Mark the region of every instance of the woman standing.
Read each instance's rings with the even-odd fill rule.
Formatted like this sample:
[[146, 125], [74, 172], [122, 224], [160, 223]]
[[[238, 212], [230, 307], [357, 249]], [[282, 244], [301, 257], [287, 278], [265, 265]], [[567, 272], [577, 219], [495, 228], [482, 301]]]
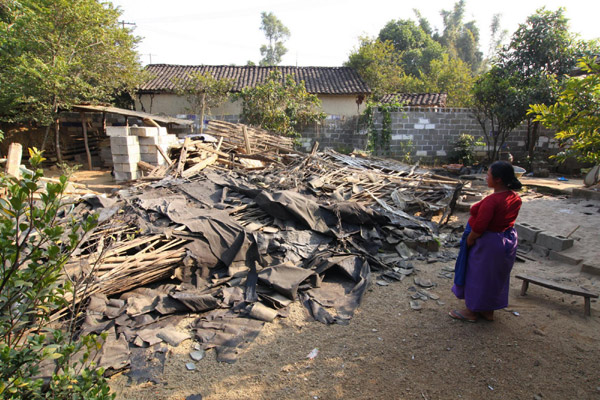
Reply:
[[[505, 161], [496, 161], [489, 167], [487, 177], [487, 186], [494, 189], [493, 193], [471, 207], [467, 229], [468, 235], [464, 237], [457, 263], [455, 279], [455, 283], [452, 289], [457, 298], [465, 300], [466, 309], [454, 310], [449, 313], [452, 318], [474, 322], [480, 317], [490, 321], [494, 319], [494, 310], [505, 308], [508, 304], [509, 278], [515, 260], [517, 247], [517, 236], [514, 224], [522, 203], [520, 197], [513, 191], [522, 188], [521, 182], [515, 177], [513, 166]], [[466, 267], [460, 268], [461, 259]]]

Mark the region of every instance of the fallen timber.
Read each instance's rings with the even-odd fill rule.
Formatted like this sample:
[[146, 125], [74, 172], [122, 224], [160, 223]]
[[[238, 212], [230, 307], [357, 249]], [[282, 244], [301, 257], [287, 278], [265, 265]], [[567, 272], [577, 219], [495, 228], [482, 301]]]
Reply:
[[[386, 272], [387, 279], [400, 280], [414, 271], [409, 260], [440, 250], [436, 238], [437, 224], [431, 221], [432, 216], [447, 212], [462, 186], [458, 180], [435, 175], [424, 169], [388, 160], [344, 155], [331, 150], [319, 151], [316, 144], [308, 155], [294, 150], [292, 140], [239, 124], [211, 121], [206, 133], [216, 138], [214, 143], [190, 138], [164, 156], [171, 162], [161, 167], [142, 164], [145, 176], [119, 192], [115, 204], [102, 208], [83, 202], [73, 211], [82, 214], [96, 212], [108, 215], [80, 246], [79, 251], [65, 267], [66, 278], [81, 282], [72, 302], [88, 305], [87, 318], [81, 329], [85, 332], [112, 331], [110, 337], [127, 338], [123, 352], [129, 354], [130, 349], [152, 345], [162, 341], [155, 333], [163, 329], [170, 318], [195, 315], [189, 331], [204, 349], [216, 348], [219, 361], [233, 362], [249, 342], [235, 326], [241, 323], [250, 331], [257, 333], [263, 324], [282, 314], [291, 302], [300, 300], [311, 317], [319, 322], [346, 324], [358, 306], [374, 271]], [[346, 294], [333, 305], [325, 299], [341, 291], [334, 285], [342, 285]]]

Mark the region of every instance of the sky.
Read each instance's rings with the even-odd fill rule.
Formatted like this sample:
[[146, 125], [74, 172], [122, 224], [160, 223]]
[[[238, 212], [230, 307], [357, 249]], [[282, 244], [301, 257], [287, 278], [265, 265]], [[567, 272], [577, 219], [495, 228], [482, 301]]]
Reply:
[[[293, 66], [342, 66], [351, 52], [357, 48], [361, 36], [375, 37], [388, 21], [395, 19], [416, 19], [413, 9], [418, 9], [434, 28], [443, 29], [441, 10], [451, 10], [455, 2], [446, 0], [395, 1], [375, 0], [230, 0], [112, 0], [123, 12], [121, 19], [125, 26], [133, 29], [134, 34], [142, 38], [138, 48], [141, 64], [218, 65], [246, 65], [249, 60], [257, 63], [261, 58], [259, 47], [268, 42], [260, 29], [262, 12], [272, 12], [292, 33], [284, 44], [288, 51], [280, 65]], [[510, 36], [527, 17], [542, 7], [554, 11], [560, 7], [565, 7], [572, 31], [587, 40], [600, 38], [600, 0], [503, 0], [499, 1], [467, 0], [464, 22], [475, 20], [481, 35], [481, 49], [486, 55], [489, 41], [489, 28], [493, 15], [498, 13], [502, 15], [502, 28], [508, 30]]]

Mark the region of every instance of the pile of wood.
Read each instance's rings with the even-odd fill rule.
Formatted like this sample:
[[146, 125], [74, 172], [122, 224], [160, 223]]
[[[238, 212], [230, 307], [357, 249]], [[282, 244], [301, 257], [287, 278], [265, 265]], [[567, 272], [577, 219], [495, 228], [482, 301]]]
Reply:
[[207, 142], [204, 135], [195, 140], [191, 137], [187, 137], [182, 145], [170, 148], [170, 154], [162, 154], [167, 165], [157, 167], [142, 161], [138, 163], [138, 167], [146, 173], [142, 180], [157, 180], [168, 176], [190, 178], [198, 174], [205, 168], [209, 166], [216, 168], [233, 168], [249, 171], [263, 169], [270, 164], [280, 164], [279, 158], [282, 154], [297, 153], [293, 148], [293, 139], [273, 134], [267, 131], [242, 124], [230, 123], [223, 121], [210, 121], [206, 133], [209, 137], [216, 138], [218, 142]]

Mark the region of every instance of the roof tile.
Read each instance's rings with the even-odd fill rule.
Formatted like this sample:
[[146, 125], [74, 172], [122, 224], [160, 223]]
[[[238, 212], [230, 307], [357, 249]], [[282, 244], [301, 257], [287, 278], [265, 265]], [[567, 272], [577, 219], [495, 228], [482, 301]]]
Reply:
[[228, 78], [234, 79], [233, 92], [238, 92], [247, 87], [253, 87], [265, 81], [271, 71], [277, 68], [285, 75], [292, 75], [297, 82], [304, 81], [307, 91], [314, 94], [331, 94], [335, 95], [350, 94], [367, 94], [372, 93], [368, 86], [353, 69], [346, 67], [298, 67], [282, 66], [274, 67], [252, 66], [194, 66], [159, 64], [151, 64], [144, 69], [153, 77], [137, 89], [141, 93], [151, 93], [162, 92], [171, 93], [175, 90], [172, 79], [176, 77], [184, 79], [191, 73], [203, 73], [210, 72], [215, 79]]

